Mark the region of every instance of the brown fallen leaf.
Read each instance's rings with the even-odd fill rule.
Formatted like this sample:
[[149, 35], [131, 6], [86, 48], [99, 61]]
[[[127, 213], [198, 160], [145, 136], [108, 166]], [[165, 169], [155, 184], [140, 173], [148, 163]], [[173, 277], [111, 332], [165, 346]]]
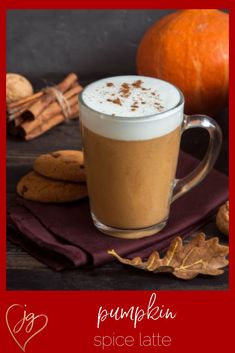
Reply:
[[160, 258], [160, 254], [156, 251], [151, 254], [145, 262], [140, 257], [136, 257], [131, 260], [120, 257], [114, 250], [110, 250], [107, 252], [117, 258], [120, 262], [137, 268], [156, 273], [161, 272], [169, 272], [179, 278], [187, 280], [196, 277], [198, 274], [211, 275], [215, 276], [223, 273], [222, 268], [229, 264], [226, 258], [228, 254], [229, 250], [228, 246], [220, 245], [217, 237], [214, 237], [208, 240], [205, 240], [205, 234], [200, 233], [188, 243], [184, 246], [181, 237], [176, 237], [171, 243], [164, 257]]

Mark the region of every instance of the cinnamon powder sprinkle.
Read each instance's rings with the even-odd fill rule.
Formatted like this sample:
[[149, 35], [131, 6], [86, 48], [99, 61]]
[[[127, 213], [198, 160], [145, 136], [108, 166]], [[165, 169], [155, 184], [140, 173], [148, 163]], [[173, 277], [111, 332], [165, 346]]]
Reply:
[[122, 97], [128, 97], [130, 94], [130, 88], [128, 84], [127, 83], [123, 83], [121, 86], [121, 88], [119, 92], [120, 93]]
[[136, 88], [140, 88], [142, 83], [144, 82], [140, 80], [138, 80], [136, 81], [133, 83], [132, 82], [132, 86]]
[[[156, 97], [151, 99], [156, 101], [152, 103], [150, 99], [150, 103], [155, 105], [156, 108], [160, 113], [164, 108], [159, 100], [159, 94], [156, 93], [158, 92], [153, 92], [150, 88], [142, 87], [143, 81], [141, 80], [137, 80], [136, 82], [130, 83], [123, 82], [119, 90], [118, 95], [117, 95], [111, 91], [110, 93], [109, 91], [109, 98], [105, 99], [109, 102], [122, 106], [122, 103], [121, 98], [128, 98], [131, 94], [135, 87], [144, 91], [150, 91], [151, 96], [149, 98], [152, 96]], [[145, 105], [143, 104], [147, 104], [147, 101], [143, 100], [137, 93], [137, 96], [132, 98], [132, 104], [130, 107], [132, 112], [140, 108], [140, 104]], [[105, 86], [110, 87], [116, 86], [111, 82], [107, 82]], [[106, 91], [105, 94], [108, 94], [108, 91]], [[137, 101], [133, 99], [137, 99], [139, 101]], [[115, 96], [117, 97], [112, 97]], [[111, 114], [114, 115], [116, 114]]]
[[155, 104], [158, 108], [163, 109], [165, 108], [159, 103], [154, 103], [154, 106]]
[[123, 83], [121, 86], [123, 89], [128, 90], [129, 90], [129, 85], [127, 83]]
[[120, 98], [117, 98], [112, 101], [114, 102], [112, 103], [117, 104], [121, 106], [122, 104]]
[[122, 105], [121, 101], [119, 97], [116, 98], [112, 100], [113, 99], [107, 99], [108, 102], [113, 102], [111, 103], [117, 104], [121, 106]]

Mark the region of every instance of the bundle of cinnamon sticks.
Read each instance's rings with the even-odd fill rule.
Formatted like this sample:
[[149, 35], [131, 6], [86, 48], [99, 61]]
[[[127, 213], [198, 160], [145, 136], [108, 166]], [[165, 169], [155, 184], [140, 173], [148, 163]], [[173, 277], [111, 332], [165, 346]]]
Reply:
[[53, 87], [47, 88], [28, 97], [9, 104], [7, 106], [7, 124], [9, 133], [15, 136], [17, 135], [28, 141], [33, 139], [41, 135], [55, 126], [66, 120], [77, 118], [79, 113], [78, 100], [78, 93], [82, 91], [82, 87], [78, 82], [77, 74], [70, 73], [62, 82]]

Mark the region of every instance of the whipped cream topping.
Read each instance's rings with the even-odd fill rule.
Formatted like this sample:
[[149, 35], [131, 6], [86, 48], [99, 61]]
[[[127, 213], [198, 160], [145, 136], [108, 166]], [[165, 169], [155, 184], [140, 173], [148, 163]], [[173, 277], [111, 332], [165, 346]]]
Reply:
[[80, 102], [81, 119], [84, 125], [92, 131], [101, 135], [115, 139], [126, 140], [144, 140], [165, 135], [173, 130], [182, 123], [183, 115], [183, 102], [181, 102], [181, 95], [178, 89], [170, 83], [155, 78], [132, 75], [133, 76], [119, 76], [102, 79], [88, 85], [82, 92]]

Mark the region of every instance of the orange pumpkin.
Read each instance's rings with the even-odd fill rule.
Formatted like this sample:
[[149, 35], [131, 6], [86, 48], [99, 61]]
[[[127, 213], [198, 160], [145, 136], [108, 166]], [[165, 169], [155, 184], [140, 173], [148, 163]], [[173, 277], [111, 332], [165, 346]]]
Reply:
[[228, 82], [229, 38], [229, 15], [221, 11], [208, 9], [209, 10], [180, 10], [164, 17], [155, 23], [144, 35], [137, 52], [137, 68], [138, 74], [148, 76], [156, 77], [171, 82], [180, 88], [184, 94], [186, 103], [185, 110], [188, 113], [214, 113], [226, 106], [228, 97]]

